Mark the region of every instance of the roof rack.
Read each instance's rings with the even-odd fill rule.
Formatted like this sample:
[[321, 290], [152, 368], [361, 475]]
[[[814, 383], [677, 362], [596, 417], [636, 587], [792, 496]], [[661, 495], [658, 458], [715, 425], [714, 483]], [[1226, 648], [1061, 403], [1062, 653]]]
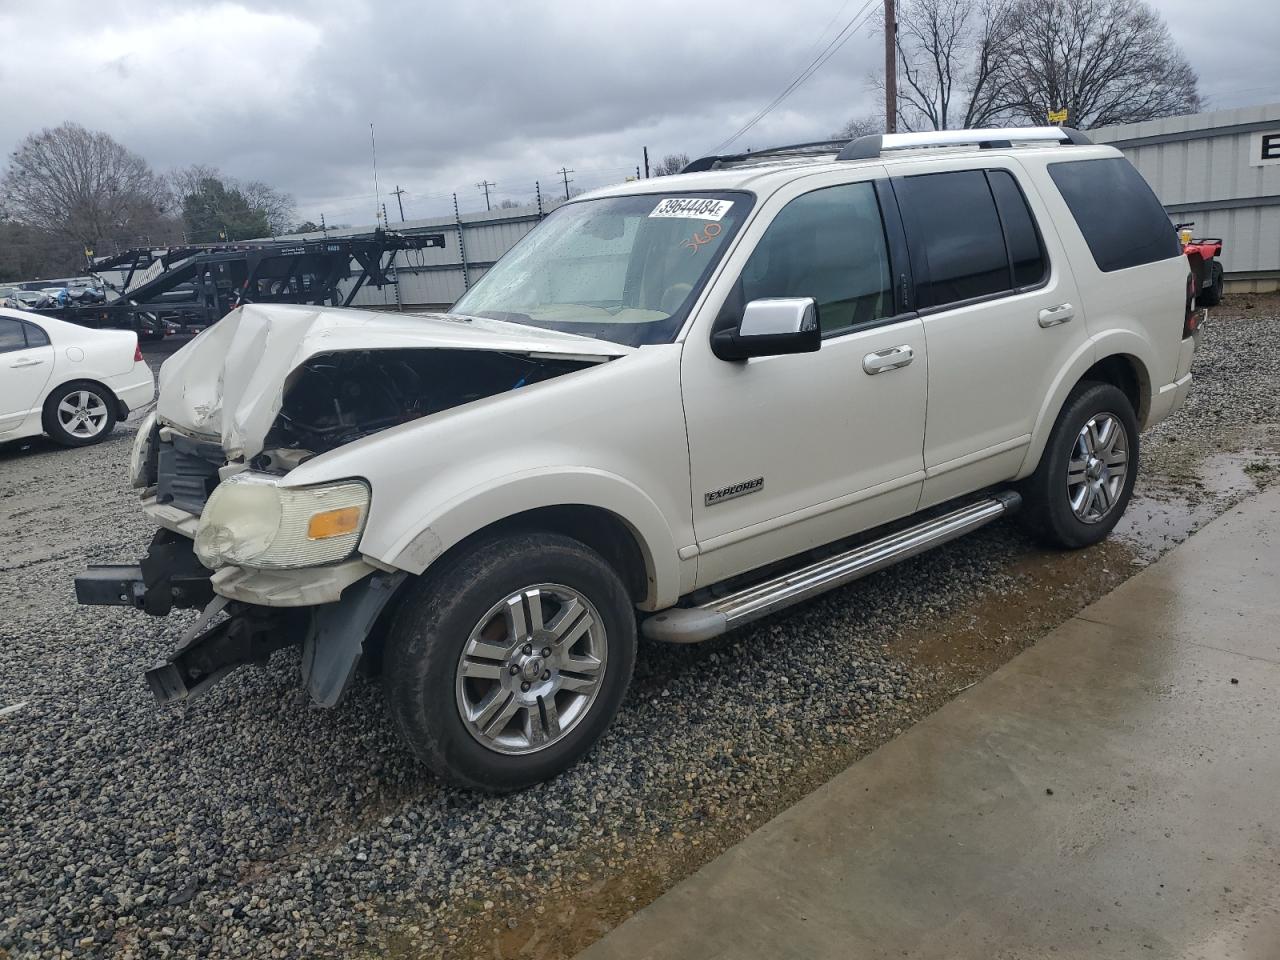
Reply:
[[1007, 148], [1016, 143], [1051, 143], [1082, 145], [1089, 145], [1093, 142], [1083, 133], [1068, 127], [1026, 127], [1022, 128], [1004, 128], [945, 130], [914, 133], [868, 135], [849, 142], [837, 155], [837, 160], [860, 160], [880, 158], [885, 152], [893, 150], [964, 146], [976, 146], [982, 149]]
[[801, 159], [832, 155], [838, 160], [857, 160], [876, 159], [891, 150], [965, 146], [976, 146], [982, 149], [1007, 148], [1016, 143], [1049, 143], [1091, 145], [1092, 141], [1080, 131], [1067, 127], [1024, 127], [948, 130], [894, 134], [880, 134], [863, 136], [853, 140], [829, 140], [777, 146], [761, 150], [729, 155], [709, 155], [695, 159], [682, 168], [681, 173], [701, 172], [721, 168], [767, 162], [776, 159]]
[[748, 165], [776, 159], [801, 158], [838, 154], [850, 141], [838, 139], [777, 146], [760, 150], [728, 155], [709, 155], [695, 159], [682, 168], [681, 173], [691, 173], [738, 165]]

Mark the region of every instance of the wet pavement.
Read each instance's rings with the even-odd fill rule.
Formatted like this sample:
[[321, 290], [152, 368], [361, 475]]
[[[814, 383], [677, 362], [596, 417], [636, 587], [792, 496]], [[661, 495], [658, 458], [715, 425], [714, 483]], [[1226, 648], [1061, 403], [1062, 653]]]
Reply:
[[910, 957], [919, 958], [1134, 957], [1271, 959], [1280, 956], [1280, 620], [1280, 489], [1248, 499], [1161, 560], [1061, 625], [1020, 656], [748, 837], [581, 955], [582, 959]]

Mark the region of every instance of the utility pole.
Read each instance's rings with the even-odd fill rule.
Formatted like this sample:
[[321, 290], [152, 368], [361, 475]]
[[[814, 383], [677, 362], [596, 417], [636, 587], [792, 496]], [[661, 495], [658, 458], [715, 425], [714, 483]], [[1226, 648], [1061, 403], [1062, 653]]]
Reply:
[[406, 191], [402, 190], [397, 183], [396, 189], [392, 193], [396, 196], [400, 212], [401, 222], [405, 222], [405, 218], [402, 200], [402, 196]]
[[497, 184], [485, 180], [478, 184], [476, 184], [477, 188], [483, 191], [485, 198], [487, 211], [491, 210], [490, 201], [490, 196], [489, 191], [491, 187], [495, 187]]
[[650, 177], [649, 160], [647, 145], [643, 149], [643, 156], [644, 178], [647, 179]]
[[567, 202], [570, 198], [569, 189], [569, 185], [571, 181], [568, 174], [575, 172], [574, 170], [561, 167], [563, 168], [559, 172], [563, 178], [565, 190], [565, 199]]
[[894, 0], [885, 0], [884, 5], [885, 61], [885, 128], [888, 133], [896, 132], [897, 97], [896, 92], [896, 37], [897, 27]]

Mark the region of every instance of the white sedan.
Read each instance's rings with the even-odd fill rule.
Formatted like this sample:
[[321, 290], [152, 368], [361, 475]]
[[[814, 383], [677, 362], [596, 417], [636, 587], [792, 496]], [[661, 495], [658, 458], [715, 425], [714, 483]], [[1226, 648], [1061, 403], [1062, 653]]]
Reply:
[[155, 379], [141, 354], [137, 336], [133, 331], [89, 328], [20, 310], [0, 309], [0, 442], [45, 433], [61, 445], [81, 446], [99, 442], [111, 433], [117, 420], [155, 399]]

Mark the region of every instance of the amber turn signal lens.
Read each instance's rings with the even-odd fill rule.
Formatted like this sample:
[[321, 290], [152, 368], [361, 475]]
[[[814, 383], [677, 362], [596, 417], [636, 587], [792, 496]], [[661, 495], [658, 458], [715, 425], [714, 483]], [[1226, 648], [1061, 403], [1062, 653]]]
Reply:
[[308, 538], [312, 540], [321, 540], [353, 533], [359, 528], [362, 510], [353, 506], [326, 511], [312, 515], [308, 525]]

